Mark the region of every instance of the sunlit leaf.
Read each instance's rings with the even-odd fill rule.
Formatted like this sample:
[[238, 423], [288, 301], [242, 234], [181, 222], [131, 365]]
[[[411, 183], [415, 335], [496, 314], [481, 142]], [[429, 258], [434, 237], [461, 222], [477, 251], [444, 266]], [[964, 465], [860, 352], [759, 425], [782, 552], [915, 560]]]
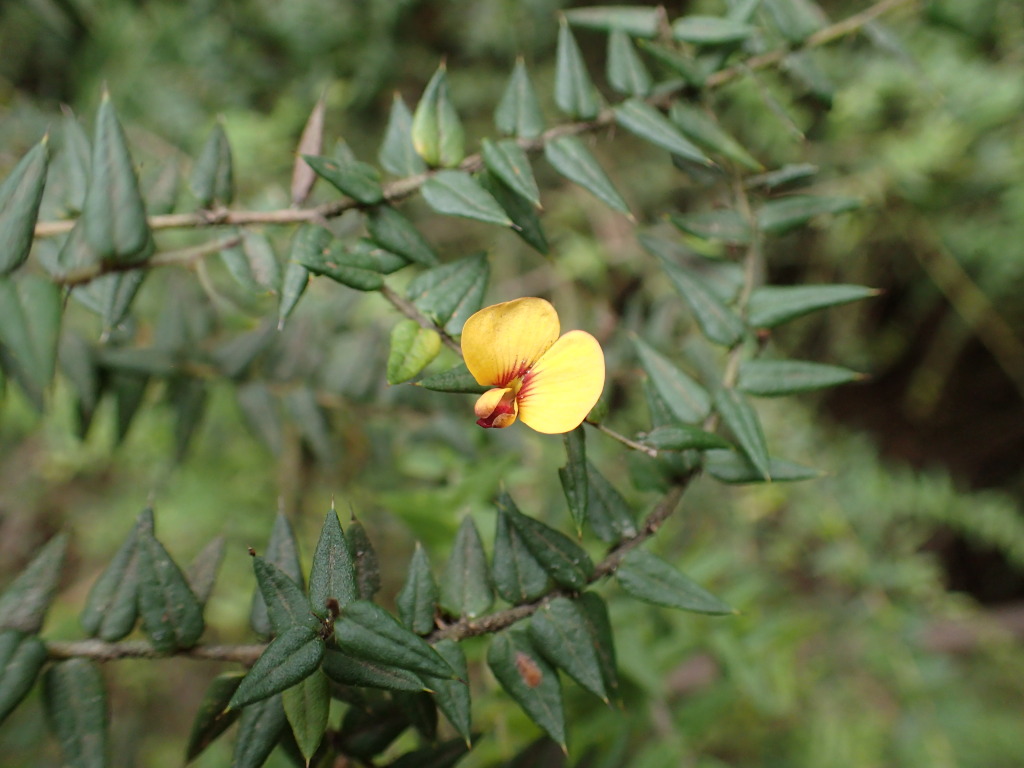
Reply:
[[428, 165], [449, 168], [458, 165], [464, 156], [464, 130], [448, 94], [446, 66], [443, 62], [429, 82], [414, 112], [411, 127], [412, 143], [417, 153]]
[[440, 335], [433, 329], [421, 327], [415, 320], [402, 320], [393, 328], [390, 339], [390, 350], [387, 365], [387, 382], [393, 385], [407, 381], [420, 373], [440, 352], [442, 344]]

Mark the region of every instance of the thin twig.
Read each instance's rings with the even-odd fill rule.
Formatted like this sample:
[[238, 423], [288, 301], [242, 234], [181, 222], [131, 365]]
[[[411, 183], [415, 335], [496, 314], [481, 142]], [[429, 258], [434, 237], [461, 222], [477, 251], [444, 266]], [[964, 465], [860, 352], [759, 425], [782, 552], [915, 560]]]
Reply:
[[259, 644], [241, 645], [201, 645], [188, 649], [181, 649], [167, 652], [158, 650], [146, 641], [128, 641], [112, 643], [94, 639], [78, 641], [50, 641], [46, 643], [48, 654], [52, 659], [88, 658], [98, 661], [114, 661], [126, 659], [151, 659], [179, 657], [210, 661], [238, 662], [250, 666], [266, 650], [266, 645]]
[[461, 357], [462, 353], [460, 344], [440, 326], [422, 314], [414, 305], [392, 289], [385, 283], [379, 290], [383, 297], [388, 301], [403, 315], [416, 322], [425, 329], [433, 330], [439, 334], [443, 343]]
[[593, 421], [588, 418], [584, 421], [589, 425], [594, 427], [611, 438], [632, 449], [643, 453], [652, 458], [656, 458], [659, 454], [657, 449], [633, 440], [601, 423]]

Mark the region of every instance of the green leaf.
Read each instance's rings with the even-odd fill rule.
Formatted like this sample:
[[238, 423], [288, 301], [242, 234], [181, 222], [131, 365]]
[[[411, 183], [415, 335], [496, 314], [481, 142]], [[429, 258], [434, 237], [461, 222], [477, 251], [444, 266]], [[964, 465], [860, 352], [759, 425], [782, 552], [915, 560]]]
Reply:
[[229, 143], [222, 124], [218, 122], [213, 128], [194, 165], [190, 181], [190, 190], [195, 197], [200, 208], [211, 208], [215, 203], [226, 206], [232, 202], [234, 191], [232, 157]]
[[343, 607], [358, 598], [355, 571], [347, 541], [343, 533], [337, 513], [332, 505], [325, 518], [312, 562], [309, 580], [309, 590], [310, 604], [314, 613], [325, 617], [328, 613], [327, 607], [329, 599], [337, 601], [339, 607]]
[[564, 435], [567, 458], [567, 465], [559, 470], [559, 476], [570, 512], [578, 534], [582, 536], [582, 528], [587, 518], [589, 499], [587, 467], [585, 444], [585, 436], [582, 424]]
[[526, 632], [519, 630], [510, 630], [495, 636], [488, 650], [487, 659], [488, 665], [502, 687], [519, 705], [528, 716], [565, 750], [565, 724], [561, 696], [561, 688], [556, 671], [533, 646]]
[[765, 286], [755, 289], [751, 294], [747, 308], [747, 320], [752, 327], [772, 328], [815, 311], [844, 304], [878, 295], [878, 290], [869, 287], [847, 284], [826, 284], [822, 285], [778, 286]]
[[771, 234], [781, 234], [798, 227], [819, 216], [841, 214], [862, 207], [862, 201], [852, 198], [803, 195], [790, 196], [768, 201], [756, 211], [758, 226], [764, 232]]
[[669, 218], [676, 227], [684, 232], [709, 241], [721, 241], [729, 245], [747, 245], [751, 239], [751, 231], [749, 225], [738, 212], [730, 209], [720, 209], [711, 211], [683, 214], [670, 213]]
[[841, 367], [805, 361], [785, 360], [748, 360], [740, 364], [737, 388], [748, 394], [766, 397], [782, 396], [836, 386], [860, 379], [862, 375], [852, 370]]
[[763, 5], [768, 17], [787, 41], [793, 44], [799, 44], [812, 34], [825, 25], [826, 21], [820, 8], [808, 0], [764, 0]]
[[380, 175], [375, 166], [355, 160], [344, 162], [335, 158], [312, 155], [303, 155], [303, 159], [314, 171], [337, 189], [360, 203], [372, 205], [382, 202], [383, 198]]
[[418, 635], [428, 635], [435, 627], [435, 615], [438, 607], [439, 591], [431, 571], [428, 556], [418, 541], [410, 562], [405, 583], [395, 599], [400, 617], [403, 623]]
[[493, 594], [486, 556], [479, 533], [471, 517], [466, 516], [461, 522], [440, 584], [440, 605], [445, 612], [456, 617], [472, 619], [482, 615], [493, 603]]
[[0, 185], [0, 277], [10, 274], [24, 263], [32, 247], [35, 227], [46, 179], [48, 166], [48, 137], [44, 136], [20, 161]]
[[288, 263], [282, 283], [279, 310], [278, 330], [282, 329], [285, 321], [290, 315], [308, 286], [310, 270], [304, 265], [306, 261], [321, 254], [330, 241], [330, 232], [315, 225], [307, 224], [297, 230], [291, 243], [291, 257]]
[[390, 339], [390, 350], [387, 365], [387, 382], [393, 385], [408, 381], [421, 372], [440, 352], [442, 344], [440, 335], [434, 329], [422, 328], [415, 320], [402, 320], [393, 328]]
[[206, 605], [213, 588], [217, 574], [225, 553], [225, 536], [217, 536], [208, 543], [193, 559], [186, 572], [186, 577], [191, 590], [202, 606]]
[[95, 121], [90, 179], [82, 214], [85, 240], [101, 261], [115, 263], [123, 263], [144, 260], [153, 251], [153, 243], [144, 205], [123, 131], [116, 115], [108, 94], [104, 93]]
[[562, 136], [546, 143], [544, 149], [546, 159], [560, 174], [589, 191], [611, 208], [631, 218], [632, 214], [624, 200], [615, 189], [610, 180], [593, 156], [580, 139], [574, 136]]
[[478, 394], [487, 391], [491, 387], [478, 384], [463, 362], [452, 368], [432, 375], [415, 382], [416, 385], [429, 390], [442, 392]]
[[[264, 557], [254, 556], [253, 563], [260, 597], [264, 605], [269, 625], [268, 629], [278, 635], [295, 626], [301, 626], [311, 630], [319, 629], [320, 623], [311, 610], [309, 601], [299, 585], [283, 571]], [[259, 634], [270, 634], [269, 630]]]
[[555, 85], [555, 101], [560, 110], [570, 117], [579, 120], [591, 120], [597, 116], [601, 108], [601, 99], [587, 71], [583, 56], [564, 16], [560, 20], [556, 54]]
[[13, 711], [32, 688], [38, 675], [47, 659], [47, 651], [45, 645], [35, 635], [27, 635], [15, 630], [0, 631], [0, 725]]
[[836, 85], [819, 63], [820, 57], [811, 51], [799, 51], [788, 54], [780, 68], [822, 104], [828, 109], [833, 105], [836, 89]]
[[733, 347], [743, 338], [746, 328], [742, 320], [697, 276], [662, 257], [661, 260], [662, 267], [688, 305], [703, 333], [710, 341], [725, 347]]
[[708, 150], [722, 155], [748, 170], [757, 171], [763, 170], [763, 166], [707, 113], [695, 106], [676, 99], [670, 109], [670, 118], [687, 138]]
[[425, 201], [438, 213], [466, 218], [506, 226], [512, 226], [512, 222], [498, 203], [481, 185], [468, 174], [462, 171], [444, 170], [434, 174], [422, 185], [421, 192]]
[[492, 571], [495, 588], [501, 598], [514, 605], [525, 603], [536, 599], [547, 592], [551, 580], [546, 570], [530, 551], [518, 530], [512, 524], [503, 508], [499, 503], [497, 515]]
[[244, 677], [242, 672], [229, 672], [217, 676], [208, 687], [199, 706], [192, 726], [186, 751], [186, 762], [191, 762], [225, 731], [239, 717], [239, 710], [228, 710], [228, 703]]
[[364, 527], [358, 520], [354, 520], [348, 528], [347, 539], [352, 559], [356, 572], [356, 578], [359, 596], [363, 600], [370, 600], [381, 589], [380, 565], [375, 551], [367, 535]]
[[143, 628], [155, 648], [160, 651], [169, 652], [180, 648], [189, 649], [197, 643], [204, 630], [203, 611], [202, 606], [192, 592], [185, 577], [161, 543], [156, 540], [149, 526], [138, 528], [138, 550], [140, 582], [138, 596]]
[[62, 203], [67, 213], [73, 215], [81, 212], [88, 184], [90, 172], [91, 145], [85, 131], [71, 109], [62, 105], [61, 138], [61, 146], [58, 156], [59, 177], [63, 186]]
[[242, 710], [231, 764], [231, 768], [260, 768], [273, 750], [287, 726], [287, 722], [280, 694], [247, 706]]
[[[745, 455], [732, 450], [712, 450], [705, 453], [705, 472], [721, 482], [732, 484], [761, 483], [765, 481], [764, 473], [751, 462]], [[781, 459], [772, 458], [769, 462], [768, 469], [772, 482], [792, 482], [819, 478], [823, 475], [821, 471]]]
[[470, 738], [466, 736], [465, 740], [455, 738], [433, 745], [424, 747], [405, 754], [389, 764], [388, 768], [452, 768], [471, 750]]
[[71, 768], [101, 768], [108, 764], [108, 716], [106, 694], [100, 673], [92, 662], [79, 658], [54, 663], [43, 676], [43, 699], [49, 722], [59, 741], [65, 764]]
[[504, 140], [495, 143], [484, 137], [481, 143], [482, 158], [488, 170], [497, 177], [511, 190], [538, 207], [540, 206], [540, 193], [527, 155], [517, 142], [510, 140]]
[[87, 634], [109, 642], [115, 642], [128, 634], [134, 626], [138, 615], [139, 567], [138, 540], [140, 528], [152, 528], [152, 510], [145, 510], [102, 574], [98, 578], [91, 589], [80, 617], [80, 623]]
[[317, 635], [317, 630], [308, 626], [292, 625], [280, 633], [266, 648], [248, 672], [229, 702], [230, 709], [238, 709], [281, 692], [305, 679], [319, 666], [325, 651], [325, 642]]
[[607, 56], [607, 76], [609, 84], [617, 91], [631, 96], [642, 97], [649, 95], [652, 85], [652, 78], [633, 45], [628, 34], [620, 29], [614, 29], [609, 36]]
[[480, 183], [502, 207], [513, 223], [513, 231], [535, 250], [544, 255], [549, 254], [549, 246], [536, 207], [511, 189], [503, 182], [487, 170], [477, 176]]
[[273, 455], [280, 455], [283, 443], [283, 426], [278, 401], [263, 382], [254, 381], [237, 386], [235, 393], [238, 406], [250, 431], [260, 440]]
[[465, 320], [480, 308], [490, 273], [489, 262], [485, 253], [480, 253], [424, 271], [410, 283], [407, 294], [410, 301], [425, 315], [449, 333], [460, 333]]
[[730, 443], [717, 435], [689, 425], [681, 424], [673, 424], [656, 427], [644, 437], [643, 442], [656, 450], [665, 451], [706, 450], [710, 449], [731, 448]]
[[787, 164], [775, 169], [753, 177], [749, 177], [746, 181], [748, 187], [753, 189], [760, 188], [771, 190], [791, 184], [804, 181], [816, 175], [819, 170], [818, 165], [806, 164]]
[[701, 386], [671, 362], [638, 337], [634, 337], [633, 341], [642, 365], [659, 395], [670, 410], [681, 421], [687, 423], [701, 422], [709, 413], [711, 406], [711, 398]]
[[502, 134], [518, 137], [524, 139], [534, 139], [544, 131], [544, 121], [539, 102], [523, 60], [520, 56], [516, 62], [510, 79], [494, 113], [495, 124]]
[[100, 400], [101, 391], [99, 370], [97, 364], [95, 348], [78, 333], [71, 331], [61, 335], [58, 347], [58, 365], [71, 385], [75, 396], [78, 421], [75, 428], [78, 436], [84, 440]]
[[323, 662], [323, 670], [331, 680], [344, 685], [359, 687], [370, 687], [388, 690], [419, 691], [425, 689], [425, 684], [417, 675], [402, 668], [353, 657], [339, 651], [328, 649]]
[[414, 112], [411, 127], [412, 143], [418, 155], [430, 166], [450, 168], [458, 165], [464, 157], [464, 131], [460, 120], [449, 98], [445, 65], [443, 61], [428, 84]]
[[373, 240], [384, 249], [400, 255], [411, 261], [427, 266], [435, 266], [439, 261], [432, 248], [408, 219], [404, 217], [393, 208], [385, 205], [373, 208], [367, 219], [367, 227]]
[[607, 703], [609, 699], [601, 669], [590, 631], [582, 611], [575, 601], [562, 597], [557, 597], [539, 608], [530, 619], [529, 634], [533, 645], [551, 664], [563, 670], [582, 687], [593, 693]]
[[608, 32], [622, 32], [637, 37], [653, 37], [657, 34], [659, 21], [659, 10], [653, 6], [603, 6], [566, 9], [564, 13], [565, 17], [572, 26]]
[[144, 397], [149, 378], [132, 372], [115, 370], [110, 374], [109, 388], [113, 393], [116, 404], [116, 434], [118, 443], [123, 441]]
[[358, 257], [366, 260], [367, 267], [383, 274], [391, 274], [409, 265], [410, 261], [400, 255], [387, 250], [381, 247], [373, 241], [367, 238], [360, 238], [354, 242], [350, 241], [340, 241], [340, 249], [351, 257]]
[[[304, 267], [314, 274], [326, 276], [335, 281], [357, 290], [364, 291], [381, 290], [384, 281], [378, 270], [380, 263], [372, 252], [381, 250], [374, 247], [357, 246], [353, 247], [342, 241], [335, 241], [327, 247], [327, 242], [321, 249], [304, 251], [300, 260]], [[403, 257], [395, 256], [404, 266], [408, 263]]]
[[277, 292], [281, 283], [281, 271], [279, 263], [269, 240], [264, 234], [247, 229], [243, 233], [242, 249], [249, 272], [255, 284], [265, 291]]
[[672, 25], [672, 35], [675, 40], [691, 43], [697, 45], [718, 45], [741, 42], [751, 36], [756, 30], [753, 26], [729, 19], [718, 17], [692, 15], [677, 19]]
[[392, 105], [383, 141], [378, 154], [378, 160], [383, 168], [390, 173], [397, 176], [413, 176], [424, 172], [427, 168], [421, 157], [417, 154], [412, 141], [412, 115], [400, 94], [396, 92], [393, 97]]
[[346, 606], [334, 624], [335, 639], [343, 653], [375, 663], [407, 670], [414, 673], [446, 678], [454, 677], [454, 671], [436, 651], [421, 638], [407, 629], [383, 609], [367, 601], [359, 600]]
[[298, 746], [308, 765], [323, 740], [327, 725], [330, 706], [329, 680], [321, 670], [316, 669], [313, 673], [294, 686], [285, 690], [282, 695], [284, 710]]
[[616, 658], [611, 624], [605, 602], [600, 596], [591, 591], [585, 591], [576, 602], [589, 633], [591, 642], [600, 668], [605, 688], [611, 697], [617, 697], [619, 687]]
[[734, 435], [740, 447], [753, 464], [760, 470], [765, 480], [771, 481], [768, 452], [764, 435], [756, 412], [741, 394], [733, 390], [723, 388], [717, 390], [714, 395], [714, 405], [724, 423]]
[[53, 600], [66, 553], [68, 537], [66, 533], [59, 533], [49, 540], [0, 596], [0, 630], [14, 629], [29, 634], [37, 633], [41, 629], [48, 609]]
[[184, 459], [190, 442], [201, 422], [205, 409], [208, 394], [207, 383], [202, 379], [185, 376], [174, 376], [167, 382], [166, 399], [173, 409], [174, 417], [175, 457], [179, 462]]
[[559, 585], [572, 589], [581, 589], [585, 587], [593, 571], [593, 564], [586, 552], [577, 544], [560, 532], [536, 520], [523, 515], [507, 493], [502, 493], [497, 500], [498, 507], [504, 511], [512, 525], [520, 535], [530, 553]]
[[[277, 512], [269, 539], [265, 555], [266, 564], [272, 565], [291, 580], [300, 595], [302, 594], [303, 579], [297, 543], [291, 524], [283, 513]], [[297, 614], [309, 608], [304, 595], [301, 599], [302, 606], [294, 600], [294, 592], [288, 585], [283, 583], [277, 574], [258, 563], [259, 557], [254, 562], [258, 585], [254, 595], [250, 616], [250, 625], [258, 634], [266, 636], [271, 633], [273, 621], [268, 615], [267, 603], [264, 599], [263, 587], [260, 583], [262, 570], [264, 578], [268, 580], [267, 587], [273, 595], [278, 595], [283, 590], [287, 590], [288, 602], [286, 614]], [[286, 615], [280, 615], [280, 627], [274, 627], [275, 631], [280, 631], [291, 623]]]
[[624, 128], [645, 140], [674, 154], [705, 165], [713, 165], [712, 161], [705, 156], [701, 150], [682, 134], [675, 124], [671, 121], [656, 108], [637, 98], [632, 98], [615, 107], [614, 111], [616, 122]]
[[16, 280], [0, 277], [0, 350], [5, 370], [12, 373], [35, 407], [42, 412], [44, 406], [45, 392], [52, 380], [55, 368], [61, 318], [61, 294], [58, 286], [37, 275], [25, 275]]
[[589, 492], [589, 507], [588, 520], [596, 535], [604, 542], [616, 542], [636, 535], [638, 531], [632, 509], [626, 501], [590, 461], [586, 462]]
[[442, 639], [434, 647], [437, 652], [450, 666], [456, 674], [456, 679], [428, 677], [424, 678], [434, 693], [437, 706], [468, 745], [471, 740], [471, 707], [468, 669], [465, 654], [460, 644], [450, 639]]
[[716, 615], [734, 613], [732, 608], [692, 581], [667, 562], [646, 550], [637, 548], [630, 551], [622, 561], [615, 574], [619, 583], [628, 594], [645, 602], [692, 612]]
[[703, 89], [706, 79], [705, 71], [701, 64], [690, 56], [686, 56], [674, 49], [648, 40], [641, 39], [637, 41], [640, 48], [674, 73], [681, 76], [689, 86]]

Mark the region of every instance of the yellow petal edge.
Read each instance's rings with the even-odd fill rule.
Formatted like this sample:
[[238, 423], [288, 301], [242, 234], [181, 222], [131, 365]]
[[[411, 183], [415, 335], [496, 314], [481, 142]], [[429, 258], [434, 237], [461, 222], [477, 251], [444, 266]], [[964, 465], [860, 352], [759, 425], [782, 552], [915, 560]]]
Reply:
[[533, 366], [558, 338], [560, 326], [556, 310], [547, 300], [533, 297], [526, 297], [490, 306], [480, 310], [468, 319], [463, 328], [461, 344], [466, 366], [479, 384], [503, 387]]
[[605, 360], [600, 344], [592, 335], [584, 331], [570, 331], [557, 340], [541, 357], [533, 367], [519, 394], [519, 419], [534, 430], [548, 435], [568, 432], [580, 425], [601, 396], [605, 381]]

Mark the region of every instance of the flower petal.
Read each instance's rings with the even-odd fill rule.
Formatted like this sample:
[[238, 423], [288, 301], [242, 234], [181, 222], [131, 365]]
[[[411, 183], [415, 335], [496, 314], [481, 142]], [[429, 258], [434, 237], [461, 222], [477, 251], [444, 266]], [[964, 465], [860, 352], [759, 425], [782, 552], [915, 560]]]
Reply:
[[583, 331], [570, 331], [558, 339], [540, 359], [525, 378], [518, 396], [520, 420], [538, 432], [552, 434], [568, 432], [577, 427], [585, 418], [600, 397], [604, 387], [605, 365], [603, 352], [595, 337]]
[[518, 405], [515, 398], [515, 394], [518, 390], [518, 386], [514, 388], [497, 388], [489, 390], [481, 395], [476, 402], [474, 408], [475, 414], [479, 417], [477, 423], [480, 427], [491, 428], [505, 428], [515, 422], [518, 411]]
[[560, 328], [557, 314], [553, 306], [544, 299], [528, 297], [502, 303], [484, 308], [470, 317], [464, 325], [461, 342], [466, 365], [478, 383], [503, 387], [526, 372], [557, 339]]

